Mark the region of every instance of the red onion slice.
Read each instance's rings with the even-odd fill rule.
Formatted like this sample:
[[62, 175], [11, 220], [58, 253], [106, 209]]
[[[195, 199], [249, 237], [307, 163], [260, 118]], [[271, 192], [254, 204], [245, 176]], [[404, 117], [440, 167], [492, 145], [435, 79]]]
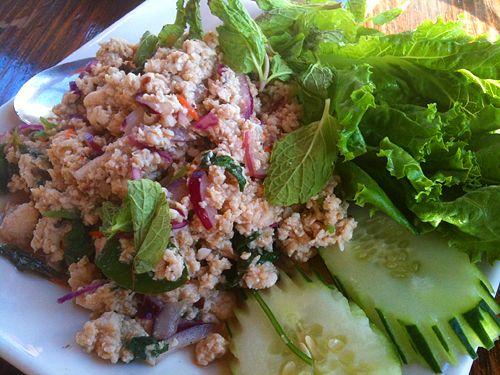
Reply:
[[81, 92], [77, 85], [75, 81], [71, 81], [70, 83], [69, 81], [69, 90], [74, 94], [81, 96]]
[[137, 318], [147, 320], [151, 320], [159, 314], [163, 307], [163, 303], [159, 299], [157, 296], [147, 295], [143, 295], [135, 294], [141, 301], [140, 306], [136, 315]]
[[205, 192], [208, 185], [208, 178], [206, 174], [203, 170], [195, 170], [191, 176], [188, 183], [188, 189], [191, 203], [196, 214], [200, 220], [205, 229], [208, 230], [212, 229], [214, 225], [214, 217], [217, 211], [212, 207], [207, 205], [205, 208], [200, 205], [204, 202], [205, 198]]
[[130, 145], [139, 149], [148, 149], [149, 151], [158, 153], [164, 163], [169, 164], [173, 162], [172, 154], [168, 152], [163, 150], [159, 150], [153, 147], [147, 145], [141, 142], [138, 142], [133, 136], [129, 135], [128, 137], [129, 143]]
[[180, 202], [183, 198], [189, 194], [189, 192], [187, 184], [187, 177], [183, 177], [174, 181], [165, 187], [170, 192], [172, 196], [171, 198], [173, 201]]
[[157, 315], [153, 326], [152, 335], [155, 339], [160, 340], [166, 340], [173, 336], [177, 331], [177, 327], [185, 307], [185, 302], [177, 302], [173, 303], [166, 303], [161, 310]]
[[180, 229], [188, 225], [189, 224], [188, 220], [184, 220], [180, 222], [171, 222], [171, 229], [174, 230]]
[[143, 98], [144, 94], [140, 94], [135, 97], [135, 98], [137, 102], [146, 108], [148, 109], [151, 114], [161, 115], [162, 113], [162, 109], [160, 103], [154, 102]]
[[104, 152], [101, 146], [97, 144], [94, 140], [94, 137], [90, 134], [86, 134], [85, 137], [87, 143], [92, 150], [92, 155], [95, 156], [99, 156], [103, 154], [104, 154]]
[[92, 68], [96, 65], [97, 65], [98, 61], [97, 59], [91, 59], [84, 68], [82, 72], [79, 74], [78, 78], [82, 79], [84, 77], [84, 73], [86, 72], [90, 73]]
[[228, 66], [223, 64], [219, 64], [217, 68], [217, 73], [220, 77], [224, 71], [228, 69]]
[[249, 130], [244, 132], [245, 154], [245, 160], [249, 173], [252, 177], [263, 179], [266, 178], [267, 174], [265, 174], [265, 172], [262, 167], [259, 171], [255, 171], [251, 150], [250, 139], [250, 134]]
[[174, 134], [174, 135], [171, 139], [171, 141], [178, 142], [185, 142], [191, 140], [188, 134], [188, 130], [186, 128], [180, 127], [175, 127], [170, 129]]
[[252, 93], [251, 95], [250, 87], [248, 83], [246, 75], [243, 73], [239, 73], [237, 74], [240, 85], [240, 93], [241, 99], [239, 105], [241, 112], [245, 119], [249, 119], [253, 112], [254, 103]]
[[273, 224], [269, 225], [269, 227], [274, 228], [280, 227], [279, 226], [279, 222], [274, 222]]
[[217, 125], [219, 120], [217, 116], [213, 113], [211, 112], [204, 116], [198, 121], [193, 126], [197, 129], [205, 130], [209, 128], [210, 127]]
[[[26, 129], [40, 130], [44, 130], [45, 129], [43, 125], [36, 124], [34, 125], [22, 124], [24, 125], [18, 125], [18, 130], [21, 131], [25, 130]], [[8, 132], [4, 133], [5, 134]]]
[[143, 178], [143, 175], [141, 170], [137, 168], [132, 168], [132, 177], [134, 180], [138, 180]]
[[60, 304], [61, 304], [69, 300], [76, 298], [81, 295], [85, 294], [94, 290], [104, 285], [104, 283], [98, 283], [91, 285], [73, 292], [69, 293], [62, 297], [56, 300]]
[[125, 118], [122, 124], [122, 130], [123, 130], [125, 134], [130, 134], [133, 129], [135, 127], [140, 125], [144, 115], [144, 111], [142, 107], [139, 107], [134, 110], [128, 115]]

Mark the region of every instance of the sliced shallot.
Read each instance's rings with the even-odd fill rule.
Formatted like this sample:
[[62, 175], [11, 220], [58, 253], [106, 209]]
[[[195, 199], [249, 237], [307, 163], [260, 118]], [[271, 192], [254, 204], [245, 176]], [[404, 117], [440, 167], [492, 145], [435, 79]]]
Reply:
[[253, 97], [251, 93], [250, 87], [248, 83], [246, 75], [243, 73], [238, 73], [237, 75], [240, 85], [240, 93], [241, 99], [239, 105], [241, 112], [245, 119], [249, 119], [253, 113], [254, 105]]
[[153, 326], [152, 335], [155, 339], [160, 340], [166, 340], [173, 336], [177, 331], [177, 327], [180, 320], [181, 316], [184, 311], [185, 307], [185, 302], [175, 302], [173, 303], [165, 303], [162, 308], [160, 312], [156, 316], [155, 321]]
[[210, 127], [217, 125], [219, 120], [218, 117], [213, 113], [211, 112], [204, 116], [198, 121], [194, 124], [194, 127], [201, 130], [205, 130], [209, 128]]
[[79, 296], [92, 291], [104, 285], [104, 283], [95, 283], [97, 284], [90, 285], [88, 286], [73, 292], [69, 293], [62, 297], [56, 300], [60, 304], [61, 304], [67, 301], [78, 297]]
[[209, 183], [206, 173], [202, 170], [195, 170], [191, 176], [188, 183], [188, 188], [191, 204], [195, 212], [205, 229], [208, 230], [212, 229], [214, 225], [214, 219], [216, 212], [214, 208], [208, 205], [205, 206], [205, 192]]
[[263, 179], [266, 178], [267, 174], [265, 172], [264, 168], [259, 169], [259, 171], [255, 171], [251, 149], [251, 145], [250, 132], [245, 130], [244, 134], [245, 156], [245, 160], [249, 173], [252, 177]]
[[130, 134], [133, 129], [137, 126], [139, 126], [143, 118], [144, 114], [144, 109], [141, 107], [139, 107], [134, 110], [128, 115], [125, 118], [122, 124], [122, 130], [123, 130], [125, 134]]

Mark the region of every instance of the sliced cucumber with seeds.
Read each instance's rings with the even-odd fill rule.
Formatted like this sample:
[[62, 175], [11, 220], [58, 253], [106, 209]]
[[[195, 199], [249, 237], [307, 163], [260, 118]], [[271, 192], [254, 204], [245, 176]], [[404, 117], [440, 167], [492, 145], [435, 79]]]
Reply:
[[466, 353], [473, 358], [477, 357], [475, 350], [480, 346], [490, 349], [500, 333], [499, 306], [491, 295], [492, 289], [488, 281], [475, 265], [471, 264], [467, 255], [448, 247], [447, 241], [434, 232], [423, 235], [414, 235], [380, 212], [369, 218], [368, 210], [354, 207], [351, 212], [358, 224], [353, 237], [345, 246], [344, 252], [335, 246], [319, 250], [334, 279], [349, 297], [353, 299], [380, 328], [386, 331], [395, 344], [403, 362], [407, 363], [418, 360], [438, 374], [446, 361], [457, 366], [459, 354]]
[[[236, 320], [230, 324], [232, 335], [231, 350], [236, 358], [229, 363], [233, 374], [242, 375], [304, 375], [321, 374], [344, 375], [367, 374], [392, 375], [401, 374], [401, 363], [394, 347], [389, 340], [378, 328], [371, 324], [362, 310], [353, 303], [348, 301], [336, 288], [329, 287], [316, 277], [308, 278], [298, 273], [292, 278], [281, 272], [278, 283], [270, 289], [258, 291], [257, 298], [262, 299], [285, 334], [279, 335], [256, 298], [250, 294], [244, 304], [236, 309]], [[310, 366], [286, 345], [288, 339], [302, 352], [313, 360]]]

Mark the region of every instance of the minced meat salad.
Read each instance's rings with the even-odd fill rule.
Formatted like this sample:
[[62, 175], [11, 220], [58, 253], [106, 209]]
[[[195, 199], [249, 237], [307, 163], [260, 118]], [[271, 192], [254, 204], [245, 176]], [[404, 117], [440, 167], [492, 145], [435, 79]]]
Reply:
[[[296, 98], [297, 85], [277, 79], [258, 80], [255, 76], [236, 72], [228, 65], [214, 33], [193, 35], [196, 29], [192, 23], [190, 35], [179, 37], [174, 33], [158, 37], [146, 33], [139, 44], [131, 44], [117, 37], [103, 43], [95, 58], [89, 63], [54, 110], [55, 117], [42, 120], [42, 125], [22, 125], [3, 135], [2, 162], [10, 168], [4, 187], [9, 193], [26, 192], [30, 202], [7, 205], [0, 230], [11, 256], [53, 278], [68, 276], [72, 292], [58, 301], [70, 300], [91, 311], [90, 319], [75, 338], [85, 349], [113, 362], [142, 358], [154, 365], [162, 354], [196, 342], [196, 361], [204, 366], [227, 353], [229, 336], [223, 322], [232, 317], [235, 300], [235, 288], [263, 289], [275, 285], [279, 268], [303, 264], [315, 256], [318, 247], [344, 243], [350, 239], [357, 223], [346, 215], [347, 204], [333, 194], [340, 177], [331, 174], [326, 184], [307, 199], [290, 205], [270, 204], [264, 186], [274, 144], [302, 126], [302, 109]], [[19, 249], [34, 251], [36, 257]]]

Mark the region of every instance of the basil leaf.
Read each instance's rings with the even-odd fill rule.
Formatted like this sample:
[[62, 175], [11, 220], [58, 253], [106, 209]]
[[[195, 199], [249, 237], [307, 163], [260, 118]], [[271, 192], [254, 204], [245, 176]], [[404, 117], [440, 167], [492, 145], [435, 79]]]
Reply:
[[150, 59], [155, 53], [158, 46], [159, 39], [156, 35], [152, 34], [148, 31], [146, 31], [141, 38], [139, 45], [136, 51], [134, 61], [137, 68], [133, 70], [134, 74], [142, 73], [146, 61]]
[[320, 192], [333, 173], [334, 166], [338, 156], [337, 139], [338, 122], [329, 114], [330, 101], [327, 99], [322, 119], [316, 122], [300, 128], [291, 133], [274, 145], [269, 168], [267, 172], [267, 176], [264, 181], [265, 189], [264, 193], [270, 204], [281, 204], [287, 206], [300, 202], [304, 203]]
[[11, 244], [7, 244], [3, 245], [0, 245], [0, 256], [1, 256], [9, 260], [16, 268], [19, 272], [32, 271], [46, 278], [54, 278], [67, 280], [69, 278], [67, 274], [61, 273], [39, 260], [34, 254], [23, 251], [19, 246]]
[[119, 285], [135, 292], [145, 294], [161, 294], [178, 288], [187, 283], [189, 276], [187, 268], [185, 266], [181, 276], [176, 281], [162, 280], [155, 280], [150, 273], [138, 274], [134, 273], [133, 263], [124, 263], [120, 261], [121, 252], [122, 250], [120, 242], [115, 239], [107, 241], [104, 247], [94, 262], [102, 271], [105, 275]]
[[210, 165], [215, 165], [223, 167], [236, 178], [239, 186], [240, 191], [243, 192], [247, 182], [244, 176], [242, 167], [234, 162], [231, 157], [223, 155], [218, 156], [211, 151], [202, 154], [202, 159], [200, 163], [200, 169], [208, 169]]

